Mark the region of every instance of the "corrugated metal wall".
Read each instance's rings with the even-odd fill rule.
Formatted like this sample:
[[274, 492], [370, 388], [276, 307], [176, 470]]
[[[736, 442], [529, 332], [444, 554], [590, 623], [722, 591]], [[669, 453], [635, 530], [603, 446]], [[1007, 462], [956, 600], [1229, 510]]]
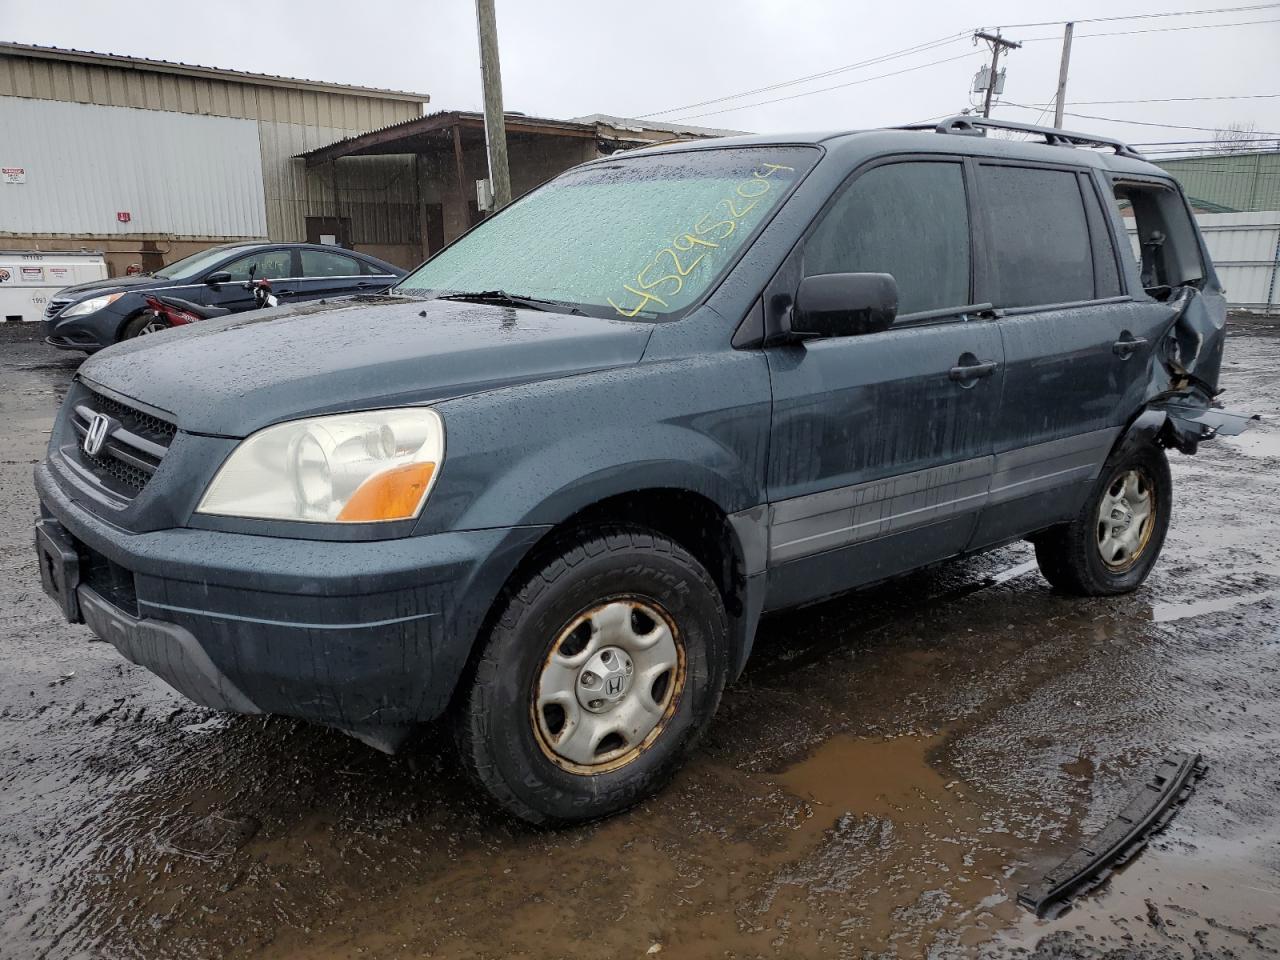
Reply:
[[341, 216], [352, 220], [352, 242], [359, 244], [418, 244], [416, 202], [412, 157], [393, 156], [345, 159], [336, 166], [336, 192], [333, 168], [314, 168], [308, 172], [303, 161], [291, 159], [299, 153], [349, 137], [352, 132], [341, 128], [309, 127], [296, 124], [264, 121], [259, 124], [267, 210], [268, 236], [280, 240], [306, 240], [305, 220], [306, 216]]
[[[257, 123], [251, 120], [0, 96], [0, 166], [24, 168], [25, 183], [0, 183], [0, 235], [42, 234], [116, 236], [135, 234], [165, 234], [177, 237], [265, 237], [267, 231]], [[120, 222], [120, 213], [128, 213], [129, 222]]]
[[[411, 158], [366, 158], [357, 163], [345, 162], [339, 174], [336, 204], [331, 170], [307, 171], [295, 154], [356, 134], [421, 116], [423, 103], [410, 97], [339, 91], [241, 79], [184, 73], [178, 65], [157, 66], [80, 62], [0, 51], [0, 98], [18, 98], [50, 113], [65, 104], [136, 109], [155, 122], [150, 131], [167, 122], [156, 118], [177, 115], [193, 120], [256, 121], [255, 164], [240, 157], [235, 162], [257, 177], [257, 189], [245, 188], [245, 200], [257, 203], [256, 235], [284, 241], [306, 240], [306, 216], [341, 216], [351, 219], [354, 244], [404, 247], [400, 258], [411, 263], [420, 251], [419, 229]], [[194, 153], [186, 153], [172, 171], [175, 176], [187, 167], [193, 189], [181, 196], [199, 208], [205, 181], [196, 177]], [[22, 165], [9, 155], [9, 126], [0, 126], [0, 166]], [[19, 232], [0, 221], [0, 231], [37, 236], [55, 232], [47, 221]], [[140, 169], [153, 132], [133, 141], [137, 159], [130, 169]], [[193, 233], [210, 237], [244, 235], [239, 233], [214, 234], [223, 221], [214, 219]], [[88, 237], [121, 235], [112, 224], [111, 231], [81, 231]], [[157, 226], [150, 231], [164, 235], [176, 231]], [[84, 163], [89, 164], [93, 151], [80, 151]], [[63, 136], [62, 150], [78, 139]], [[146, 232], [135, 221], [132, 232]]]
[[1280, 210], [1280, 150], [1274, 151], [1184, 158], [1155, 161], [1179, 181], [1188, 197], [1220, 206], [1226, 210], [1241, 212]]
[[[1280, 266], [1276, 263], [1280, 251], [1280, 211], [1262, 211], [1249, 213], [1199, 214], [1196, 218], [1230, 305], [1237, 308], [1263, 310], [1280, 308]], [[1131, 219], [1126, 218], [1135, 257], [1139, 256], [1135, 226]]]
[[420, 101], [292, 87], [287, 85], [263, 85], [244, 80], [223, 79], [125, 66], [86, 64], [67, 60], [0, 53], [0, 95], [242, 118], [339, 129], [346, 135], [377, 128], [422, 115]]

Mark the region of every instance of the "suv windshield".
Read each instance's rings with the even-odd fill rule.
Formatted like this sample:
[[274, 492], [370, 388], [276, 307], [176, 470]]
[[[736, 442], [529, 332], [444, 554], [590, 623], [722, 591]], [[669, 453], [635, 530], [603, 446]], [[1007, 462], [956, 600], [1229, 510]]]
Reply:
[[235, 246], [218, 246], [200, 252], [179, 260], [162, 268], [154, 274], [156, 278], [182, 280], [194, 278], [206, 269], [233, 254], [240, 248]]
[[485, 293], [571, 305], [596, 315], [641, 319], [665, 318], [687, 309], [710, 287], [753, 233], [817, 159], [816, 149], [797, 147], [706, 149], [613, 160], [573, 170], [527, 195], [432, 258], [398, 285], [397, 292], [430, 296]]

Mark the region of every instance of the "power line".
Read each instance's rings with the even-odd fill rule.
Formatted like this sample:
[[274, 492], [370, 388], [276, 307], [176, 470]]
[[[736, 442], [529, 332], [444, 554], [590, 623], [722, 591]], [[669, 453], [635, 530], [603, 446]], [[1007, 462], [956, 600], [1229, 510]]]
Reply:
[[[1218, 145], [1221, 141], [1205, 139], [1188, 139], [1184, 140], [1155, 141], [1141, 142], [1131, 142], [1131, 146], [1150, 146], [1189, 145]], [[1277, 138], [1271, 137], [1255, 137], [1251, 136], [1235, 142], [1272, 142]]]
[[[1109, 31], [1080, 34], [1075, 35], [1075, 39], [1083, 39], [1133, 35], [1166, 32], [1175, 32], [1266, 24], [1280, 22], [1280, 18], [1246, 21], [1236, 21], [1188, 26], [1150, 28], [1122, 31]], [[1024, 43], [1061, 40], [1056, 36], [1040, 36], [1042, 37], [1024, 38], [1020, 42]]]
[[[1094, 115], [1072, 111], [1065, 111], [1067, 115], [1075, 117], [1107, 122], [1171, 129], [1180, 129], [1209, 132], [1216, 132], [1221, 128], [1176, 124], [1170, 124], [1124, 119]], [[1001, 105], [1028, 110], [1037, 110], [1041, 108], [1004, 100]], [[1280, 137], [1280, 134], [1264, 131], [1254, 131], [1262, 136], [1267, 137]]]
[[[751, 89], [665, 109], [636, 115], [640, 118], [651, 118], [726, 102], [801, 84], [951, 45], [969, 36], [968, 32], [948, 35], [868, 59]], [[789, 100], [851, 86], [965, 58], [966, 54], [872, 77], [776, 98], [680, 116], [677, 120], [695, 119]], [[1252, 11], [1280, 7], [1280, 1], [1244, 6], [1209, 8], [1194, 10], [1083, 19], [1075, 23], [1098, 23], [1171, 17]], [[1214, 28], [1245, 26], [1280, 22], [1280, 18], [1263, 20], [1231, 22], [1180, 27], [1160, 27], [1126, 31], [1112, 31], [1077, 34], [1076, 39]], [[1272, 98], [1280, 95], [1267, 94], [1214, 98], [1166, 98], [1126, 101], [1095, 101], [1100, 104], [1189, 101], [1195, 99], [1253, 99]], [[1010, 25], [1009, 29], [1063, 24], [1068, 21], [1044, 21]], [[1059, 36], [1028, 38], [1021, 42], [1058, 41]]]
[[1242, 6], [1167, 12], [1163, 13], [1136, 14], [1110, 17], [1090, 18], [1076, 18], [1072, 21], [1062, 20], [1001, 25], [1006, 29], [1063, 25], [1068, 22], [1083, 23], [1096, 23], [1171, 17], [1241, 12], [1280, 7], [1280, 2], [1266, 3]]
[[[1215, 101], [1253, 99], [1280, 98], [1280, 92], [1271, 94], [1235, 95], [1207, 96], [1175, 97], [1123, 100], [1103, 100], [1081, 101], [1067, 100], [1068, 105], [1078, 106], [1083, 105], [1110, 105], [1205, 101]], [[1049, 107], [1054, 104], [1051, 99], [1048, 103], [1042, 104], [1037, 103], [1028, 105], [1034, 107]]]
[[781, 102], [870, 82], [960, 60], [972, 58], [978, 52], [972, 51], [958, 56], [937, 60], [866, 78], [771, 99], [733, 106], [701, 113], [677, 117], [675, 121], [683, 121], [775, 103]]
[[772, 91], [874, 65], [905, 56], [946, 46], [968, 37], [967, 32], [952, 34], [875, 57], [808, 75], [778, 82], [760, 87], [671, 108], [635, 115], [641, 119], [654, 117]]

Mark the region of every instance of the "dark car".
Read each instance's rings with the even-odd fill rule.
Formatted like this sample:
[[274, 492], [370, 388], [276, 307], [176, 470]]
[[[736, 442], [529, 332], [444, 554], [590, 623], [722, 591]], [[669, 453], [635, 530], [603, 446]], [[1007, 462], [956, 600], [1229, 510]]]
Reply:
[[[1099, 596], [1134, 591], [1156, 563], [1171, 517], [1170, 446], [1189, 453], [1206, 437], [1243, 428], [1243, 419], [1213, 406], [1224, 337], [1225, 299], [1177, 181], [1118, 142], [1027, 126], [1038, 142], [983, 137], [987, 123], [956, 118], [938, 127], [704, 141], [611, 156], [572, 169], [483, 222], [380, 297], [217, 319], [109, 350], [85, 363], [70, 389], [35, 477], [41, 506], [36, 542], [46, 589], [64, 611], [200, 704], [243, 713], [279, 713], [332, 725], [390, 752], [420, 723], [447, 714], [466, 770], [509, 811], [535, 822], [566, 822], [613, 813], [657, 789], [691, 748], [749, 656], [761, 614], [821, 599], [961, 555], [1029, 538], [1046, 580], [1064, 593]], [[1132, 254], [1119, 202], [1135, 216], [1142, 257]]]
[[156, 331], [155, 317], [147, 310], [146, 294], [161, 293], [196, 304], [226, 308], [236, 313], [255, 307], [254, 293], [246, 285], [251, 278], [272, 280], [272, 292], [285, 303], [384, 291], [406, 272], [369, 255], [327, 246], [307, 244], [232, 243], [213, 247], [175, 262], [152, 274], [96, 281], [65, 288], [52, 297], [46, 309], [46, 342], [58, 348], [93, 352], [120, 341]]

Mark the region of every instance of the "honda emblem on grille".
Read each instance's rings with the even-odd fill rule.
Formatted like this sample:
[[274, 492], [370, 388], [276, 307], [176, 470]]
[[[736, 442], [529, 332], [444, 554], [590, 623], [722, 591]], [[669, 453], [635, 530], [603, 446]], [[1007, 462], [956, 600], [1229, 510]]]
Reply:
[[111, 417], [101, 413], [95, 413], [89, 423], [82, 445], [83, 452], [92, 458], [98, 455], [108, 435], [111, 424]]

